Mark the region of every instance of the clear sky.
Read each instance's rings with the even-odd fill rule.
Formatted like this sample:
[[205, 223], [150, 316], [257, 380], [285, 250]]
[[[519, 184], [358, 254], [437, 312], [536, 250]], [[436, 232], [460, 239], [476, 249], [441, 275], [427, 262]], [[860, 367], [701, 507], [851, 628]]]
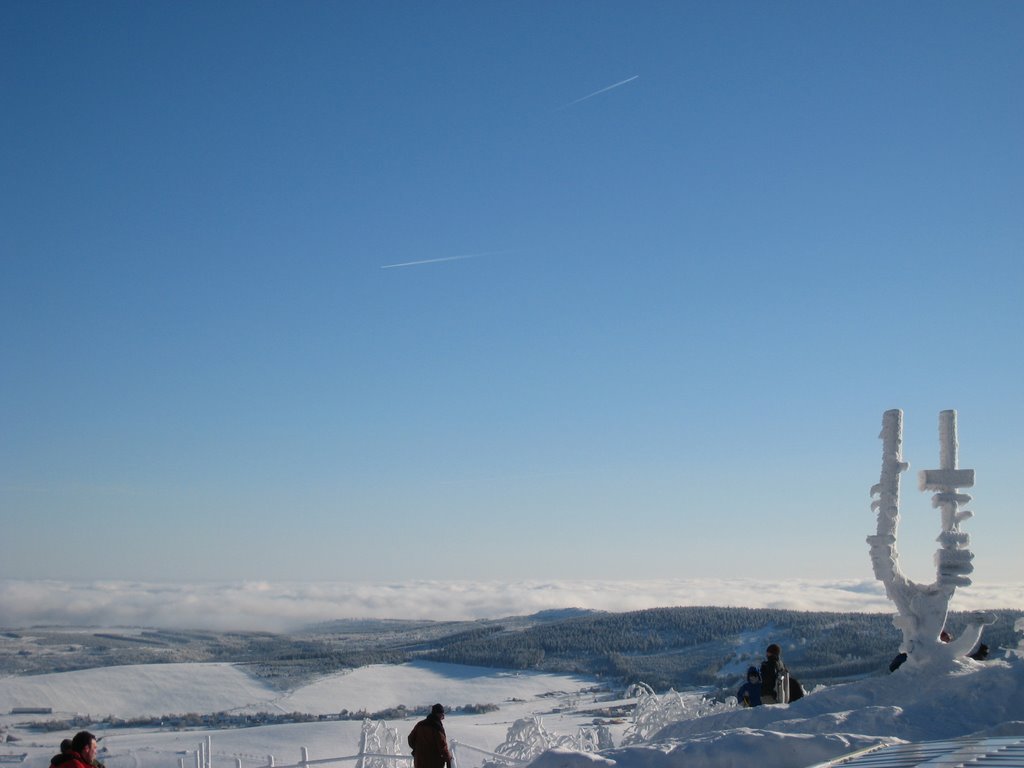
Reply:
[[0, 441], [1, 579], [308, 580], [871, 577], [865, 536], [875, 531], [868, 490], [879, 478], [881, 412], [898, 406], [907, 412], [902, 551], [909, 576], [930, 581], [939, 517], [916, 487], [916, 470], [938, 466], [938, 410], [959, 410], [962, 466], [978, 471], [970, 532], [979, 581], [1019, 581], [1024, 451], [1024, 4], [1016, 2], [523, 2], [8, 2], [0, 5]]

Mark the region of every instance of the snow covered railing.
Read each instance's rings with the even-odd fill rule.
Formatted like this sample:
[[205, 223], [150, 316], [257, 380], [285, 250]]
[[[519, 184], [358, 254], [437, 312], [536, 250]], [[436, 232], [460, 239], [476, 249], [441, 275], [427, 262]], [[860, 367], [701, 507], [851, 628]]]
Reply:
[[[289, 764], [278, 764], [273, 755], [268, 755], [265, 762], [259, 763], [255, 768], [305, 768], [342, 762], [356, 762], [356, 768], [380, 768], [413, 761], [412, 755], [389, 752], [373, 752], [361, 751], [357, 754], [314, 759], [310, 759], [308, 748], [303, 745], [300, 749], [300, 758], [298, 762]], [[511, 766], [524, 765], [530, 761], [507, 755], [503, 755], [469, 744], [457, 741], [453, 739], [451, 743], [452, 768], [458, 768], [458, 753], [468, 750]], [[212, 739], [208, 735], [200, 744], [194, 754], [196, 768], [212, 768]], [[387, 728], [382, 724], [364, 724], [363, 742], [367, 741], [368, 730]], [[242, 768], [242, 757], [233, 757], [235, 768]], [[186, 758], [179, 758], [179, 768], [186, 768]]]
[[[268, 761], [259, 768], [305, 768], [309, 766], [323, 765], [337, 762], [356, 761], [361, 768], [364, 760], [381, 760], [385, 762], [398, 761], [413, 761], [412, 755], [400, 755], [377, 753], [360, 753], [355, 755], [331, 757], [313, 760], [309, 759], [307, 747], [303, 746], [301, 750], [301, 758], [298, 763], [281, 765], [276, 763], [273, 755], [268, 756]], [[241, 759], [236, 757], [236, 768], [241, 768]]]
[[[409, 762], [413, 760], [412, 755], [401, 755], [378, 753], [359, 753], [354, 755], [323, 758], [313, 760], [309, 759], [308, 747], [302, 746], [300, 750], [301, 756], [299, 762], [292, 764], [277, 764], [273, 755], [268, 755], [265, 762], [259, 764], [258, 768], [303, 768], [340, 762], [353, 761], [357, 762], [361, 768], [367, 760], [390, 762], [396, 761]], [[210, 762], [204, 762], [204, 750], [200, 749], [195, 752], [197, 768], [210, 768]], [[242, 768], [242, 759], [238, 757], [233, 757], [235, 768]], [[179, 768], [185, 768], [185, 758], [179, 758]]]
[[[308, 747], [300, 746], [300, 759], [294, 763], [279, 764], [273, 755], [268, 755], [264, 762], [258, 762], [254, 768], [306, 768], [343, 762], [354, 762], [357, 768], [403, 768], [413, 761], [412, 755], [399, 753], [398, 730], [387, 727], [385, 723], [366, 720], [363, 726], [360, 749], [357, 754], [310, 759]], [[538, 719], [530, 718], [517, 723], [521, 728], [526, 727], [528, 735], [517, 732], [498, 749], [511, 748], [513, 754], [497, 752], [455, 740], [451, 740], [452, 768], [459, 768], [459, 754], [468, 751], [484, 756], [487, 764], [497, 763], [508, 766], [520, 766], [528, 764], [536, 755], [548, 748], [556, 746], [566, 746], [582, 751], [594, 751], [598, 746], [596, 737], [588, 740], [581, 737], [556, 737], [545, 732]], [[208, 735], [200, 744], [194, 754], [194, 768], [212, 768], [212, 739]], [[242, 757], [232, 757], [235, 768], [243, 768]], [[187, 768], [185, 758], [179, 758], [179, 768]], [[248, 764], [252, 766], [253, 761], [251, 757]], [[589, 746], [585, 741], [594, 741]]]
[[517, 758], [512, 756], [500, 754], [457, 741], [453, 739], [451, 743], [451, 750], [453, 758], [453, 763], [457, 764], [457, 755], [459, 751], [465, 750], [469, 750], [493, 759], [502, 761], [509, 764], [516, 765], [524, 765], [531, 761]]
[[[412, 756], [399, 751], [401, 747], [397, 730], [389, 727], [383, 722], [376, 722], [366, 719], [363, 723], [358, 754], [323, 758], [310, 760], [307, 746], [300, 747], [300, 760], [293, 764], [277, 765], [274, 755], [267, 755], [266, 762], [258, 764], [258, 768], [304, 768], [332, 763], [354, 761], [357, 768], [395, 768], [396, 763], [407, 763], [413, 760]], [[195, 753], [195, 768], [212, 768], [212, 739], [208, 735], [200, 744]], [[234, 768], [242, 768], [242, 758], [234, 756]], [[182, 757], [179, 761], [179, 768], [185, 768], [185, 761]]]

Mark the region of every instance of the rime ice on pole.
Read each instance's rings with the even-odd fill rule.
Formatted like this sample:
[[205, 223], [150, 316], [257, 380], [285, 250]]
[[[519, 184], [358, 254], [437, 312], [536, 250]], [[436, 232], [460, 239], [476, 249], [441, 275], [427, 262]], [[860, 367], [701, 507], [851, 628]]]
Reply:
[[954, 586], [969, 586], [972, 581], [966, 576], [973, 571], [973, 555], [967, 548], [970, 542], [970, 535], [959, 530], [959, 523], [973, 516], [972, 511], [959, 511], [959, 506], [971, 502], [971, 496], [957, 492], [961, 488], [971, 488], [974, 484], [974, 469], [958, 469], [958, 449], [956, 411], [948, 410], [939, 413], [940, 468], [935, 470], [924, 470], [919, 473], [919, 487], [921, 491], [936, 491], [932, 498], [932, 506], [941, 510], [942, 530], [938, 537], [941, 547], [936, 553], [935, 560], [939, 582]]
[[887, 596], [896, 604], [898, 612], [893, 621], [904, 637], [900, 649], [908, 654], [908, 664], [915, 666], [943, 659], [959, 658], [970, 652], [980, 639], [982, 628], [995, 620], [991, 614], [975, 613], [965, 631], [952, 643], [941, 643], [939, 636], [945, 624], [948, 606], [957, 586], [968, 586], [973, 568], [969, 534], [960, 530], [960, 523], [972, 516], [971, 512], [958, 508], [972, 499], [958, 490], [974, 486], [974, 470], [959, 469], [956, 412], [949, 409], [939, 414], [940, 469], [923, 471], [919, 474], [921, 491], [934, 491], [932, 505], [941, 510], [940, 548], [935, 555], [937, 573], [936, 582], [922, 586], [906, 578], [899, 566], [899, 556], [896, 546], [899, 517], [900, 474], [909, 468], [902, 455], [902, 410], [895, 409], [884, 412], [880, 438], [884, 441], [880, 482], [871, 489], [873, 509], [878, 512], [876, 534], [867, 538], [875, 577], [884, 584]]

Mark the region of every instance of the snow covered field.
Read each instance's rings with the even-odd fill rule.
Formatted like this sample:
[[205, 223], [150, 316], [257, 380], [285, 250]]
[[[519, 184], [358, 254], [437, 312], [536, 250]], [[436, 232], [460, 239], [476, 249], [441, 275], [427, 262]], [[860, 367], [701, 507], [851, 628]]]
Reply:
[[154, 664], [150, 665], [110, 667], [25, 677], [10, 677], [0, 681], [0, 711], [8, 711], [14, 707], [52, 708], [55, 718], [85, 713], [95, 716], [127, 717], [190, 712], [214, 712], [235, 709], [244, 705], [265, 706], [274, 699], [274, 692], [232, 664]]
[[332, 674], [290, 693], [282, 693], [251, 678], [238, 666], [231, 664], [172, 664], [112, 667], [0, 680], [0, 712], [16, 707], [52, 707], [55, 718], [84, 713], [122, 717], [191, 712], [210, 713], [219, 711], [328, 714], [345, 709], [375, 711], [403, 704], [413, 708], [443, 701], [451, 705], [498, 703], [514, 698], [530, 699], [556, 692], [570, 692], [595, 685], [594, 681], [554, 675], [508, 672], [452, 664], [415, 663], [400, 665], [374, 665]]
[[[344, 709], [373, 711], [403, 705], [416, 709], [407, 723], [389, 723], [405, 734], [430, 705], [438, 700], [450, 707], [468, 704], [498, 704], [501, 710], [481, 716], [451, 716], [447, 722], [452, 739], [490, 750], [503, 741], [509, 726], [517, 719], [541, 712], [555, 732], [573, 733], [579, 723], [592, 721], [593, 715], [551, 714], [552, 710], [572, 704], [593, 706], [594, 695], [580, 692], [597, 684], [595, 680], [566, 676], [515, 672], [445, 664], [420, 663], [400, 665], [376, 665], [331, 675], [285, 695], [249, 678], [241, 669], [229, 664], [179, 664], [114, 667], [29, 677], [10, 677], [0, 680], [0, 723], [24, 740], [1, 752], [30, 753], [24, 764], [27, 768], [45, 767], [60, 740], [69, 733], [39, 734], [18, 729], [17, 723], [35, 719], [54, 719], [85, 712], [95, 717], [218, 711], [328, 714]], [[231, 767], [237, 755], [247, 763], [262, 762], [272, 753], [278, 763], [298, 761], [300, 746], [307, 746], [314, 757], [349, 755], [357, 751], [362, 722], [352, 721], [280, 725], [213, 732], [214, 750]], [[177, 765], [177, 750], [194, 750], [207, 732], [148, 732], [112, 730], [101, 740], [108, 750], [107, 767]], [[53, 716], [13, 716], [6, 714], [16, 707], [53, 707]]]
[[[794, 704], [730, 710], [668, 725], [647, 744], [620, 747], [628, 722], [611, 727], [616, 747], [597, 756], [555, 751], [538, 758], [534, 768], [593, 768], [595, 761], [629, 768], [695, 768], [757, 764], [761, 768], [800, 768], [877, 743], [948, 738], [975, 733], [1024, 736], [1024, 660], [1014, 655], [985, 662], [953, 661], [944, 667], [904, 668], [891, 675], [816, 690]], [[255, 683], [229, 664], [125, 667], [0, 680], [0, 708], [53, 706], [56, 712], [87, 712], [93, 715], [189, 711], [244, 710], [336, 712], [342, 709], [375, 709], [405, 704], [411, 707], [441, 701], [450, 706], [495, 702], [501, 709], [484, 715], [449, 717], [445, 722], [452, 741], [490, 751], [504, 741], [509, 727], [516, 719], [540, 714], [546, 731], [565, 736], [592, 722], [596, 695], [586, 692], [596, 681], [580, 678], [422, 663], [396, 666], [373, 666], [333, 675], [283, 696]], [[219, 731], [110, 731], [103, 739], [107, 768], [152, 768], [195, 764], [192, 752], [209, 732], [212, 738], [214, 767], [265, 765], [270, 754], [279, 765], [299, 761], [301, 747], [308, 747], [310, 759], [354, 755], [358, 750], [360, 721], [280, 725]], [[22, 741], [5, 745], [5, 754], [27, 753], [24, 768], [44, 768], [63, 733], [36, 734], [17, 727], [29, 717], [4, 714], [0, 722]], [[463, 768], [480, 764], [479, 754], [466, 750], [458, 752]], [[416, 718], [387, 723], [404, 737]]]

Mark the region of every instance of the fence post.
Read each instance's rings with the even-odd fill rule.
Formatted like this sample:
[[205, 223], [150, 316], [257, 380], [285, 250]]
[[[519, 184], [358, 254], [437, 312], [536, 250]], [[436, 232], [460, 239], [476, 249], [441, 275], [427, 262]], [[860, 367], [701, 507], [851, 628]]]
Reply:
[[212, 768], [212, 735], [208, 734], [206, 737], [206, 768]]
[[203, 745], [201, 743], [199, 747], [195, 753], [195, 764], [196, 768], [203, 768], [202, 755], [201, 753]]
[[364, 764], [365, 760], [364, 756], [366, 752], [367, 744], [367, 734], [364, 720], [364, 725], [361, 733], [360, 740], [359, 754], [354, 768], [364, 768]]
[[301, 757], [300, 761], [300, 765], [304, 766], [308, 766], [309, 759], [308, 750], [306, 746], [302, 746], [300, 749]]
[[457, 759], [456, 754], [458, 745], [457, 741], [453, 739], [451, 745], [451, 755], [452, 757], [451, 768], [457, 768]]
[[237, 757], [235, 759], [235, 768], [242, 768], [242, 762], [241, 758]]

